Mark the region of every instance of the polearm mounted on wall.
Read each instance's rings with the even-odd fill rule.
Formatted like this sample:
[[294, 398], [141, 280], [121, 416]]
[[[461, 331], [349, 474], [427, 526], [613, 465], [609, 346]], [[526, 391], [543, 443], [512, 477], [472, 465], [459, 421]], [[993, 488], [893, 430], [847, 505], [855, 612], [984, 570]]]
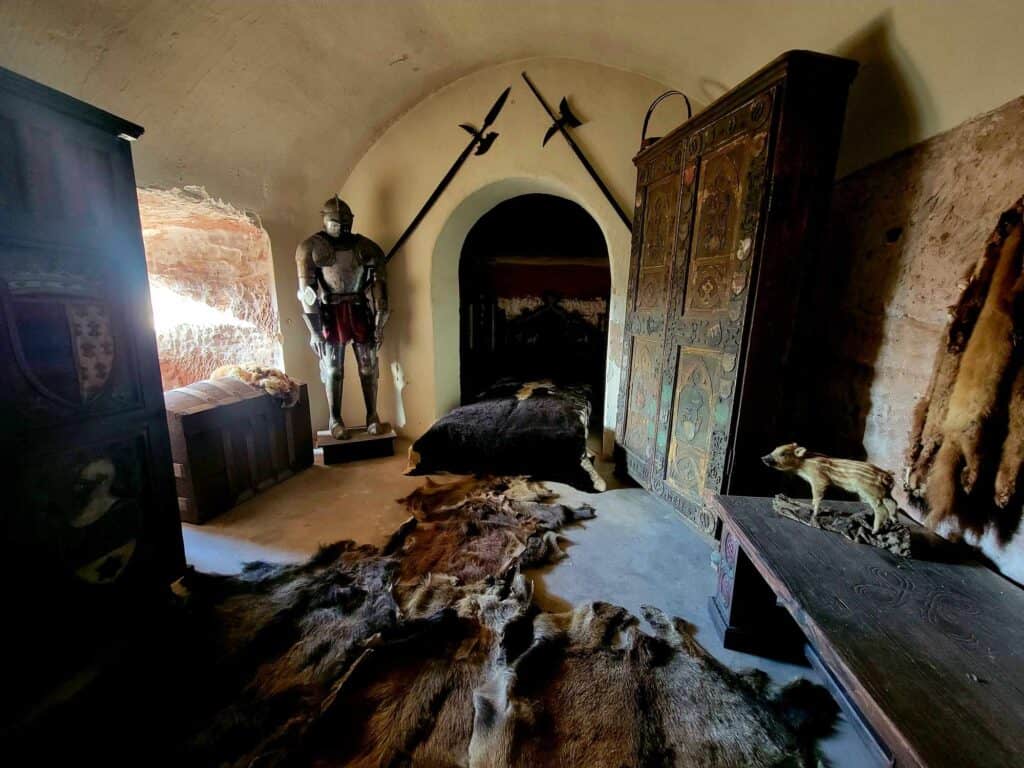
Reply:
[[553, 122], [545, 134], [542, 145], [546, 145], [550, 138], [557, 132], [561, 133], [576, 156], [628, 229], [632, 231], [632, 222], [617, 202], [609, 189], [572, 137], [567, 128], [581, 126], [582, 122], [572, 113], [566, 98], [563, 97], [560, 103], [560, 114], [556, 116], [526, 73], [522, 71], [521, 76]]
[[486, 133], [501, 111], [512, 87], [508, 87], [500, 95], [485, 117], [481, 127], [478, 131], [470, 123], [464, 123], [459, 126], [473, 137], [416, 215], [386, 255], [386, 263], [398, 252], [438, 199], [474, 150], [476, 155], [483, 155], [488, 151], [499, 134], [495, 132]]

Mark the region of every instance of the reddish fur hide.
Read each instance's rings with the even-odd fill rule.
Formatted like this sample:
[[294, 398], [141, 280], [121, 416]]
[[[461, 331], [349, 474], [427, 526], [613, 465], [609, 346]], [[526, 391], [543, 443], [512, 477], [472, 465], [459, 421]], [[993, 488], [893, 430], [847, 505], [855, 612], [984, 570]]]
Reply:
[[907, 487], [912, 496], [924, 499], [928, 512], [926, 523], [934, 528], [948, 518], [956, 518], [961, 527], [980, 531], [993, 520], [997, 506], [1007, 505], [1014, 491], [1024, 445], [1024, 395], [1015, 383], [1012, 395], [1009, 381], [1018, 378], [1015, 366], [1015, 337], [1021, 333], [1018, 307], [1024, 284], [1021, 261], [1022, 220], [1024, 197], [1003, 214], [953, 313], [945, 346], [937, 360], [929, 391], [915, 413], [914, 432], [908, 459]]
[[1001, 508], [1006, 508], [1016, 493], [1018, 479], [1024, 458], [1024, 364], [1019, 363], [1011, 388], [1008, 411], [1008, 430], [995, 480], [995, 502]]

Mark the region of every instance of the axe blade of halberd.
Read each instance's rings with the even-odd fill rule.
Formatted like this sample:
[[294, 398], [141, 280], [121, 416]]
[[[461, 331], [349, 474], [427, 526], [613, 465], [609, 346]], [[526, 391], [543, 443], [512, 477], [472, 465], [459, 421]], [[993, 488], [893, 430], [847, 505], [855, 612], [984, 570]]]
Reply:
[[580, 126], [584, 123], [572, 112], [566, 97], [562, 97], [559, 106], [559, 115], [554, 122], [548, 129], [545, 134], [541, 145], [545, 147], [549, 140], [564, 127], [575, 128]]
[[497, 132], [491, 132], [480, 138], [474, 154], [479, 156], [486, 153], [499, 135]]

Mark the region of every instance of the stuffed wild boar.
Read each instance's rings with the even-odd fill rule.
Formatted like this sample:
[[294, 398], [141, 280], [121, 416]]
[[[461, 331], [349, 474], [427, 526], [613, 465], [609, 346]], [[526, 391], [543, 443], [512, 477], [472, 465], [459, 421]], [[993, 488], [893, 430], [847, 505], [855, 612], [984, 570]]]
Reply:
[[838, 459], [810, 452], [805, 448], [794, 443], [779, 446], [770, 453], [762, 457], [762, 461], [769, 467], [800, 476], [810, 484], [812, 495], [812, 521], [817, 517], [821, 500], [829, 487], [834, 486], [856, 494], [862, 501], [870, 506], [874, 513], [872, 532], [876, 534], [886, 522], [894, 517], [897, 506], [890, 494], [895, 481], [891, 473], [867, 462], [845, 459]]

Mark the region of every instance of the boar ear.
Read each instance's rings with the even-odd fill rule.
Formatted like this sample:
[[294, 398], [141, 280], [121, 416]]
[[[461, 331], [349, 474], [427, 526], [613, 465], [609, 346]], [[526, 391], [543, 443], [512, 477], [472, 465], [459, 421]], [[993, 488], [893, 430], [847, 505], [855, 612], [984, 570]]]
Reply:
[[803, 458], [807, 453], [807, 449], [802, 446], [797, 446], [794, 451], [794, 455], [799, 458]]

